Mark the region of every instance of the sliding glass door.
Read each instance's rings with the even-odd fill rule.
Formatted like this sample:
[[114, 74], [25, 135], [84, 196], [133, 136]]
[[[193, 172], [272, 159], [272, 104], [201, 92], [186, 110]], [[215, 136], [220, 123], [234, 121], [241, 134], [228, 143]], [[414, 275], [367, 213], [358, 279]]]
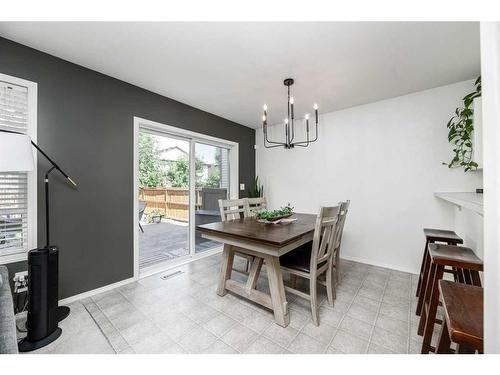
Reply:
[[190, 215], [190, 140], [172, 136], [162, 133], [141, 128], [139, 135], [138, 149], [139, 155], [139, 229], [139, 265], [141, 269], [163, 262], [176, 259], [190, 255], [189, 233]]
[[220, 243], [202, 238], [200, 233], [196, 230], [196, 225], [220, 221], [218, 203], [219, 199], [228, 199], [237, 195], [237, 144], [159, 124], [142, 120], [136, 126], [136, 188], [138, 200], [137, 207], [139, 221], [137, 227], [136, 254], [139, 270], [158, 268], [167, 263], [204, 255], [220, 249]]
[[[195, 188], [196, 203], [195, 208], [195, 224], [198, 225], [220, 221], [220, 213], [218, 203], [220, 199], [224, 200], [230, 198], [230, 188], [229, 149], [218, 146], [195, 142], [195, 163], [196, 167]], [[202, 238], [201, 233], [197, 230], [195, 233], [195, 253], [199, 253], [222, 246], [220, 243]]]

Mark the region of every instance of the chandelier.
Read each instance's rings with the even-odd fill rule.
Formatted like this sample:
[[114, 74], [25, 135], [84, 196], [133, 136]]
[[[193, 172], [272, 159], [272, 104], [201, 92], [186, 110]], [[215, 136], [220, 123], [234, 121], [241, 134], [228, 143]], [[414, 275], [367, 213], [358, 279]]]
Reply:
[[313, 107], [315, 112], [315, 136], [313, 140], [310, 137], [309, 114], [305, 114], [304, 118], [306, 126], [306, 140], [295, 141], [295, 126], [294, 122], [295, 118], [294, 113], [294, 98], [290, 96], [290, 87], [295, 81], [291, 78], [286, 78], [283, 83], [287, 88], [288, 92], [287, 109], [287, 116], [284, 120], [285, 142], [270, 141], [268, 138], [267, 109], [269, 108], [265, 104], [263, 108], [264, 111], [262, 119], [263, 123], [264, 145], [267, 148], [283, 147], [286, 149], [290, 149], [296, 146], [307, 147], [310, 143], [315, 142], [318, 138], [318, 105], [315, 103]]

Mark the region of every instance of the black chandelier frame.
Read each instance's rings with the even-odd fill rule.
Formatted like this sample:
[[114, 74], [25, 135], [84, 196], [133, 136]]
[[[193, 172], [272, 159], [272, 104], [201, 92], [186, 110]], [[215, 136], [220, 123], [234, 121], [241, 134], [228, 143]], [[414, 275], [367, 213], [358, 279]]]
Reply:
[[306, 125], [306, 140], [294, 142], [295, 136], [295, 130], [294, 101], [292, 96], [291, 98], [290, 88], [294, 83], [293, 78], [288, 78], [283, 81], [283, 85], [287, 86], [287, 116], [284, 122], [285, 136], [285, 142], [280, 142], [269, 140], [268, 136], [267, 111], [267, 106], [264, 105], [263, 125], [264, 143], [265, 148], [270, 148], [283, 147], [286, 149], [291, 149], [296, 146], [301, 147], [307, 147], [318, 139], [318, 106], [314, 104], [315, 118], [315, 135], [314, 139], [310, 139], [309, 115], [307, 113], [305, 117]]

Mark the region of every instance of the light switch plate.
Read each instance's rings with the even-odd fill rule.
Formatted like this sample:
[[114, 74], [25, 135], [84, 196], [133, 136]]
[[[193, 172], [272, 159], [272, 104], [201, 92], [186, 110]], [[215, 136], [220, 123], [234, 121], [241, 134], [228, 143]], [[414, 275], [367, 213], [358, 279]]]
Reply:
[[245, 184], [244, 183], [240, 183], [240, 191], [244, 191], [245, 189]]

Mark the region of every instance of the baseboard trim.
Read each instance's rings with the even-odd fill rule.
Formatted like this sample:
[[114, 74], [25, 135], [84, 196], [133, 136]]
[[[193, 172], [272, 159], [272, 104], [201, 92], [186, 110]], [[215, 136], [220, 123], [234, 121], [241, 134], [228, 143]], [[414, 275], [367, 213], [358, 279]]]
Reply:
[[72, 303], [79, 300], [86, 298], [91, 297], [97, 294], [103, 293], [130, 283], [137, 281], [135, 277], [129, 278], [115, 283], [109, 284], [99, 288], [88, 291], [72, 296], [59, 300], [59, 304], [63, 305]]
[[342, 259], [370, 265], [380, 267], [386, 268], [394, 270], [408, 273], [413, 274], [418, 274], [418, 271], [408, 269], [394, 265], [384, 264], [386, 263], [375, 262], [367, 261], [369, 260], [359, 258], [342, 255], [341, 258]]

